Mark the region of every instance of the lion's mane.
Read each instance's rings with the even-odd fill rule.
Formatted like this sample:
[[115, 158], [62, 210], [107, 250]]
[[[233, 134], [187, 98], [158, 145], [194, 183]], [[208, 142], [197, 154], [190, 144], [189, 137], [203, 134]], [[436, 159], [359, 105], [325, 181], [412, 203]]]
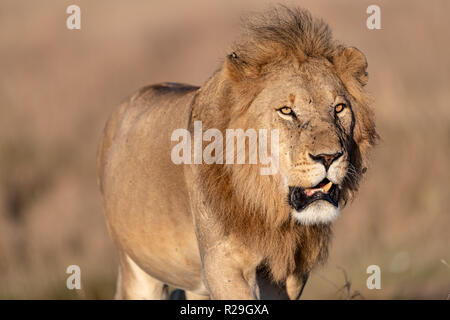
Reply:
[[[357, 189], [361, 174], [365, 171], [368, 161], [368, 151], [377, 139], [372, 111], [369, 107], [371, 100], [363, 88], [368, 79], [364, 68], [360, 68], [361, 62], [358, 56], [343, 51], [345, 47], [334, 40], [329, 26], [322, 21], [312, 17], [307, 10], [279, 7], [248, 21], [243, 38], [236, 43], [220, 70], [215, 73], [200, 91], [194, 101], [191, 123], [195, 120], [202, 120], [204, 128], [218, 128], [223, 131], [238, 117], [245, 115], [246, 108], [265, 84], [265, 75], [278, 71], [278, 67], [293, 59], [300, 64], [312, 57], [323, 57], [332, 63], [337, 74], [353, 98], [354, 125], [353, 134], [347, 147], [350, 158], [350, 168], [342, 188], [344, 199], [348, 200]], [[276, 178], [272, 176], [263, 176], [259, 174], [259, 167], [254, 165], [215, 165], [202, 165], [198, 178], [210, 208], [221, 227], [223, 236], [232, 235], [239, 238], [245, 245], [265, 257], [262, 267], [267, 270], [275, 281], [285, 280], [288, 275], [294, 273], [308, 273], [316, 265], [326, 261], [332, 230], [329, 224], [306, 226], [298, 224], [290, 217], [289, 208], [285, 198], [280, 192]]]

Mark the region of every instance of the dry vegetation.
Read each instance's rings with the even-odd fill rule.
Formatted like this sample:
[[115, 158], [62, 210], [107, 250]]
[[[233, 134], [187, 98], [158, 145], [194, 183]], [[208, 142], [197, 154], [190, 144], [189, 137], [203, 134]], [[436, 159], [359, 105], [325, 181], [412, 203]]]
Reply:
[[[109, 298], [113, 296], [116, 268], [115, 254], [105, 228], [95, 178], [95, 161], [96, 145], [106, 117], [119, 102], [140, 86], [161, 81], [176, 81], [201, 84], [219, 64], [232, 40], [237, 36], [239, 18], [242, 14], [263, 9], [262, 1], [128, 1], [32, 1], [2, 0], [0, 8], [0, 298]], [[370, 31], [365, 28], [365, 10], [373, 1], [301, 1], [302, 5], [329, 22], [337, 38], [360, 48], [368, 56], [370, 77], [369, 90], [374, 94], [378, 127], [382, 140], [374, 156], [374, 163], [362, 185], [359, 196], [345, 211], [337, 223], [329, 263], [313, 275], [304, 293], [304, 298], [429, 298], [446, 299], [450, 291], [450, 275], [448, 266], [440, 260], [449, 261], [450, 195], [448, 191], [450, 150], [450, 45], [448, 41], [450, 3], [446, 1], [375, 1], [382, 6], [382, 30]], [[65, 289], [65, 269], [70, 263], [81, 266], [83, 290], [75, 293]], [[82, 7], [82, 31], [70, 31], [65, 28], [65, 8], [74, 2]], [[368, 290], [365, 286], [369, 264], [378, 264], [382, 271], [382, 290]]]

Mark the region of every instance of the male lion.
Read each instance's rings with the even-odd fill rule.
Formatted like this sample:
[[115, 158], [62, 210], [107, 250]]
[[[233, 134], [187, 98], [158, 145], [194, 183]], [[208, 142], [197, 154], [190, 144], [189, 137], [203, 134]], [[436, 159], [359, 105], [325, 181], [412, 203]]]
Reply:
[[[143, 88], [113, 113], [106, 125], [98, 156], [98, 179], [103, 198], [108, 229], [119, 252], [120, 262], [116, 298], [137, 299], [166, 299], [168, 285], [185, 290], [187, 298], [238, 299], [299, 298], [311, 270], [325, 261], [331, 234], [331, 223], [357, 188], [360, 176], [365, 172], [369, 148], [375, 144], [377, 136], [368, 97], [363, 88], [368, 80], [366, 59], [359, 50], [335, 42], [328, 26], [302, 9], [283, 8], [274, 9], [250, 21], [245, 34], [226, 58], [223, 64], [202, 87], [171, 83], [154, 85]], [[193, 133], [194, 121], [201, 121], [204, 130], [215, 128], [224, 134], [226, 129], [277, 129], [279, 133], [279, 159], [277, 171], [274, 175], [260, 175], [261, 164], [175, 164], [171, 159], [172, 148], [177, 144], [170, 138], [176, 129], [184, 128]]]

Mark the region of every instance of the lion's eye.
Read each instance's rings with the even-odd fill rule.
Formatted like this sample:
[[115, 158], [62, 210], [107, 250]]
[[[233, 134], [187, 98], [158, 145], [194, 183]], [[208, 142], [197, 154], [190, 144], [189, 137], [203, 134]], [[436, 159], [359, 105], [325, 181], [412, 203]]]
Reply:
[[337, 104], [334, 109], [335, 109], [335, 113], [339, 113], [343, 111], [345, 109], [346, 105], [347, 104], [341, 103], [339, 104]]
[[293, 111], [290, 107], [285, 106], [277, 110], [281, 113], [281, 114], [286, 115], [294, 116], [295, 115]]

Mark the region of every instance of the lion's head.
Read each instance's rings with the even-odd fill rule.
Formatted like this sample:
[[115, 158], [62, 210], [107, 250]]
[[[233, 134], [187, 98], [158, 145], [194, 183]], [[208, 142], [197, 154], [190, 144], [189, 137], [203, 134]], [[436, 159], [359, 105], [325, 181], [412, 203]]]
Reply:
[[[224, 129], [231, 128], [279, 129], [279, 170], [275, 176], [261, 176], [255, 165], [217, 165], [205, 167], [202, 176], [205, 188], [211, 195], [210, 200], [224, 220], [227, 231], [242, 228], [241, 233], [254, 235], [270, 230], [275, 230], [273, 240], [288, 237], [282, 226], [292, 226], [290, 220], [312, 228], [321, 228], [336, 218], [341, 208], [357, 188], [361, 174], [366, 170], [368, 151], [377, 138], [372, 112], [369, 107], [370, 100], [364, 89], [368, 79], [366, 58], [359, 50], [336, 43], [333, 39], [329, 28], [323, 21], [312, 18], [308, 12], [300, 9], [279, 8], [250, 21], [245, 35], [234, 47], [221, 68], [202, 89], [194, 104], [193, 119], [201, 119], [207, 127]], [[291, 254], [294, 249], [277, 247], [281, 255]], [[301, 237], [300, 233], [292, 232], [291, 237]], [[317, 248], [326, 247], [318, 241]], [[261, 241], [262, 246], [271, 241]]]
[[[332, 62], [323, 57], [311, 57], [301, 63], [296, 63], [295, 57], [288, 57], [282, 65], [278, 64], [276, 72], [265, 74], [264, 84], [245, 110], [245, 124], [234, 118], [229, 125], [233, 127], [240, 126], [273, 129], [279, 129], [279, 175], [285, 198], [292, 209], [291, 213], [300, 222], [305, 224], [324, 223], [332, 221], [345, 201], [348, 189], [354, 189], [362, 171], [361, 152], [356, 140], [360, 143], [371, 143], [357, 138], [358, 114], [364, 106], [351, 95]], [[359, 59], [356, 63], [360, 63], [361, 73], [365, 70], [365, 60], [361, 53], [353, 49], [347, 49], [344, 54], [350, 52]]]

